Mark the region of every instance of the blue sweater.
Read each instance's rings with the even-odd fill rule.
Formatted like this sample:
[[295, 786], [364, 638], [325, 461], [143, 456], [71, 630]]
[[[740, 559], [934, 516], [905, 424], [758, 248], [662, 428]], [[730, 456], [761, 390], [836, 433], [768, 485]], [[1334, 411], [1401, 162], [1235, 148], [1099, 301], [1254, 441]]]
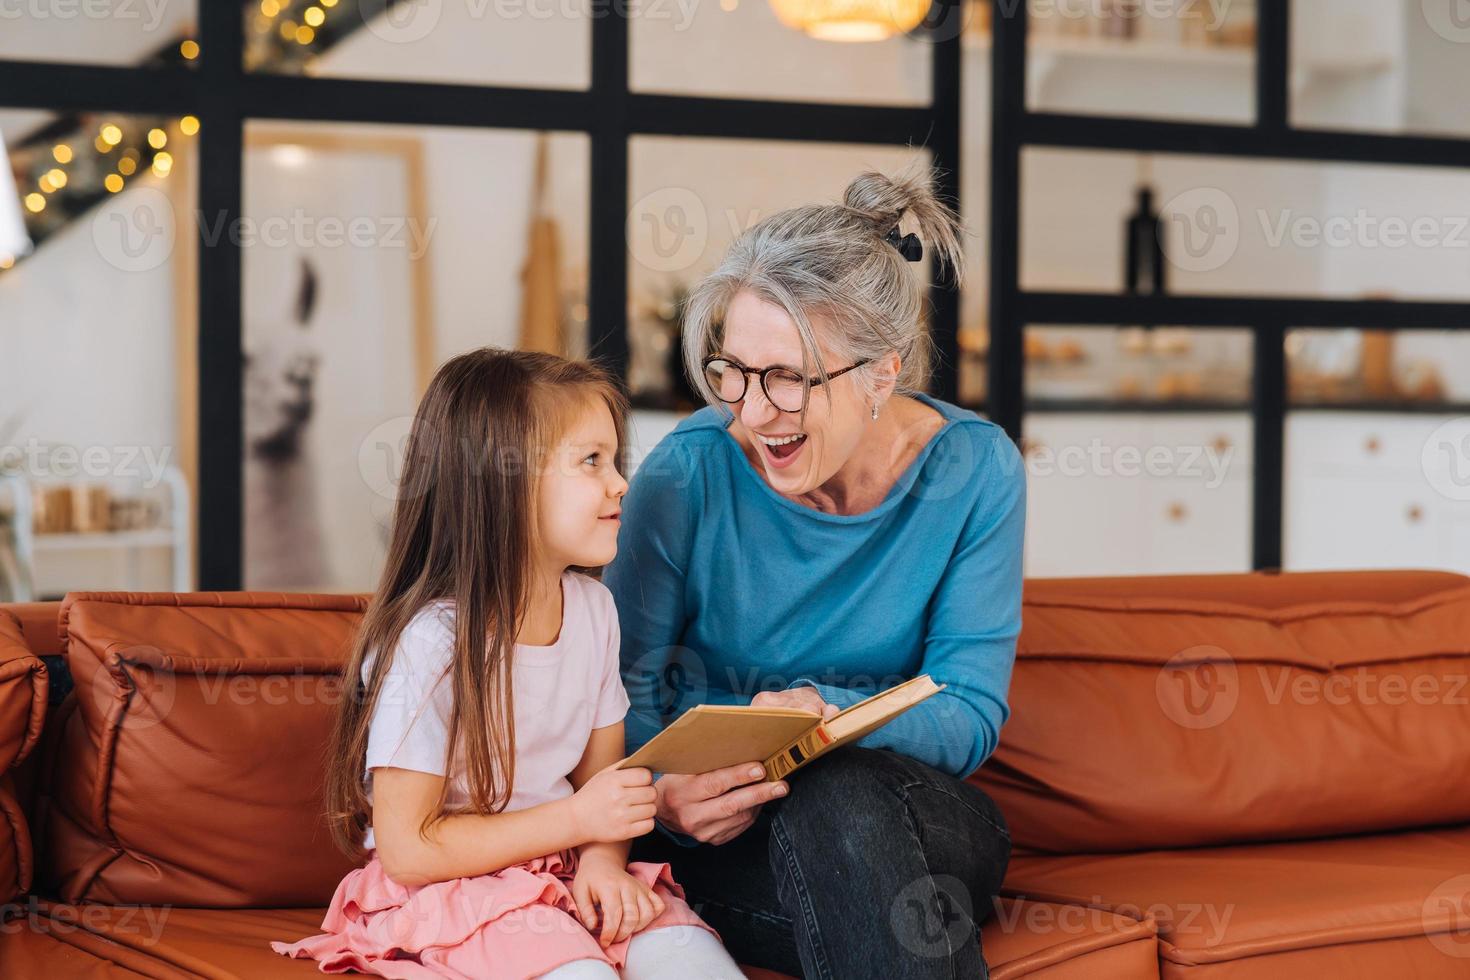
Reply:
[[969, 411], [921, 394], [917, 396], [947, 419], [881, 503], [866, 513], [842, 516], [819, 512], [780, 495], [762, 478], [727, 429], [731, 416], [708, 406], [695, 412], [659, 443], [638, 468], [624, 501], [618, 555], [602, 576], [615, 599], [620, 619], [622, 674], [632, 704], [625, 724], [630, 753], [696, 703], [747, 704], [759, 692], [810, 684], [830, 703], [846, 707], [879, 690], [925, 672], [948, 687], [857, 743], [903, 753], [957, 777], [969, 775], [991, 755], [1008, 714], [1007, 693], [1021, 617], [1025, 476], [1019, 451], [1001, 428]]

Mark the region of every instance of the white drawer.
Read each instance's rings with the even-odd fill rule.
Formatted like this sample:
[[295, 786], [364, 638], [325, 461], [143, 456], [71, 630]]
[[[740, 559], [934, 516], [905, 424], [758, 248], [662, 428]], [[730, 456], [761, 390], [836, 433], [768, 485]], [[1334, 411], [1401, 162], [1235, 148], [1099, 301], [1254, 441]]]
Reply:
[[1230, 478], [1212, 486], [1192, 479], [1149, 480], [1145, 497], [1145, 525], [1148, 531], [1151, 572], [1162, 574], [1236, 572], [1248, 571], [1251, 567], [1252, 523], [1251, 481]]
[[1180, 468], [1174, 477], [1198, 481], [1202, 476], [1236, 481], [1249, 479], [1253, 471], [1253, 423], [1249, 416], [1238, 413], [1163, 415], [1151, 416], [1144, 423], [1144, 437], [1148, 444], [1172, 450]]
[[1286, 429], [1287, 477], [1333, 474], [1374, 479], [1395, 475], [1410, 476], [1423, 474], [1423, 455], [1426, 439], [1451, 416], [1429, 416], [1385, 415], [1372, 413], [1296, 411], [1288, 415]]
[[1292, 480], [1287, 486], [1284, 520], [1284, 565], [1290, 569], [1450, 567], [1451, 531], [1447, 502], [1422, 481], [1385, 482], [1327, 477], [1308, 477]]

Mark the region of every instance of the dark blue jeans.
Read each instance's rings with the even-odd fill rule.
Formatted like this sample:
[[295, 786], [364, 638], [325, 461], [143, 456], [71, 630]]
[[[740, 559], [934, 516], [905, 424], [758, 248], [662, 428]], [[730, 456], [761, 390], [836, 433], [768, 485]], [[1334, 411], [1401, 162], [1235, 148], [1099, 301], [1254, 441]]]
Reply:
[[659, 830], [633, 842], [632, 859], [669, 862], [692, 907], [720, 933], [732, 955], [741, 962], [815, 980], [987, 978], [978, 928], [991, 912], [1008, 863], [1011, 846], [1006, 823], [993, 801], [979, 788], [892, 751], [845, 746], [792, 775], [789, 796], [765, 805], [755, 824], [727, 844], [681, 847]]

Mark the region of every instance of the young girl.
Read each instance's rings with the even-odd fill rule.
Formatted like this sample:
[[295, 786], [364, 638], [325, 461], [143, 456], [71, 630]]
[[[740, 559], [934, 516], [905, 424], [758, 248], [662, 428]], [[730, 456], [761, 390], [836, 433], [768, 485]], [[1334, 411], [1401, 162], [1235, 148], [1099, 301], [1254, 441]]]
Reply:
[[434, 377], [412, 424], [385, 570], [344, 675], [362, 681], [338, 714], [326, 787], [334, 841], [364, 864], [340, 882], [318, 935], [271, 948], [290, 957], [315, 958], [323, 972], [359, 971], [397, 978], [592, 978], [740, 980], [741, 972], [712, 930], [688, 906], [666, 863], [628, 862], [629, 841], [654, 829], [654, 794], [649, 770], [612, 768], [624, 755], [624, 716], [629, 703], [618, 673], [619, 626], [610, 592], [580, 570], [605, 565], [617, 552], [626, 403], [610, 378], [596, 367], [542, 354], [485, 348], [453, 358]]

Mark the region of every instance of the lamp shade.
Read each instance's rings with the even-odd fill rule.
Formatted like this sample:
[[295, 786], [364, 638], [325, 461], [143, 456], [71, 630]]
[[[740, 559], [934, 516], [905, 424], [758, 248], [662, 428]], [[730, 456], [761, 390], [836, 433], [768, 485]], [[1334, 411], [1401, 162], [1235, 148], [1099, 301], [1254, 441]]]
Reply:
[[896, 34], [911, 31], [921, 23], [929, 9], [931, 0], [768, 0], [781, 23], [821, 40], [857, 42], [884, 40]]
[[0, 257], [17, 257], [28, 251], [31, 244], [23, 220], [20, 201], [2, 134], [0, 134]]

